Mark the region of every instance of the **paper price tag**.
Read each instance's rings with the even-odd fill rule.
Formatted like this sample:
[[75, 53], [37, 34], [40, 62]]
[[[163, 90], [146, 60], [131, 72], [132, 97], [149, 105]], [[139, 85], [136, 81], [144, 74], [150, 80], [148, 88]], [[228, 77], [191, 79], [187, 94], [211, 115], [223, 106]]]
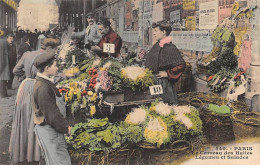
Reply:
[[115, 44], [108, 43], [104, 43], [103, 46], [103, 52], [111, 53], [115, 53]]
[[158, 95], [163, 94], [163, 92], [162, 85], [154, 85], [149, 87], [151, 95]]

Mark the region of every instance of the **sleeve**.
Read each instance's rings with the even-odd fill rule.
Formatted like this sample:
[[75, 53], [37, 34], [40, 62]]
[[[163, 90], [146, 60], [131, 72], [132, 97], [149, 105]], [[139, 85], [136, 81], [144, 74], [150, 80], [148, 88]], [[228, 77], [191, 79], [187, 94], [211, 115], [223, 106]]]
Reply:
[[167, 71], [168, 79], [171, 80], [178, 80], [180, 76], [181, 76], [185, 69], [185, 64], [180, 64], [182, 65], [178, 65], [168, 70]]
[[63, 73], [57, 73], [59, 74], [55, 75], [53, 79], [54, 79], [54, 83], [57, 84], [59, 82], [63, 80], [66, 80], [67, 78], [65, 74]]
[[25, 74], [23, 73], [25, 73], [23, 69], [24, 67], [24, 63], [25, 57], [22, 57], [18, 62], [14, 68], [13, 70], [13, 74], [17, 76], [21, 76]]
[[43, 114], [45, 118], [46, 122], [59, 132], [64, 134], [68, 133], [68, 124], [67, 120], [63, 117], [57, 105], [56, 104], [56, 100], [55, 93], [51, 90], [44, 87], [39, 87], [38, 90], [38, 103], [39, 109]]
[[90, 35], [86, 37], [86, 41], [92, 42], [91, 41], [95, 43], [96, 44], [98, 44], [102, 37], [100, 36], [102, 35], [99, 35], [97, 27], [95, 27], [92, 29], [91, 30], [89, 34]]
[[71, 39], [76, 39], [74, 38], [83, 39], [85, 35], [85, 30], [81, 31], [83, 32], [74, 32], [71, 37]]

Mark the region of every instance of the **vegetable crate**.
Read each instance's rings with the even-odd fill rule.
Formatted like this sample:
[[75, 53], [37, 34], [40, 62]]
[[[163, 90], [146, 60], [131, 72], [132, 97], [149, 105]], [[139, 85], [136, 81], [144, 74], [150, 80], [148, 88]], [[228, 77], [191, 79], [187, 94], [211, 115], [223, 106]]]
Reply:
[[231, 116], [233, 124], [235, 137], [236, 139], [237, 140], [245, 138], [254, 137], [260, 137], [260, 114], [257, 112], [239, 112], [232, 114], [232, 116]]

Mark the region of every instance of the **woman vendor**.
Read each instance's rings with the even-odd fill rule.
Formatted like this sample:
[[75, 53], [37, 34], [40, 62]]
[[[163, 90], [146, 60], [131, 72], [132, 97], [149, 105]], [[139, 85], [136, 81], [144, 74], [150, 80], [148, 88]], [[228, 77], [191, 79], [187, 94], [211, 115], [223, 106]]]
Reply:
[[43, 151], [45, 159], [47, 165], [71, 165], [71, 160], [69, 154], [67, 150], [67, 145], [65, 139], [64, 134], [68, 134], [70, 128], [66, 119], [65, 120], [66, 110], [65, 104], [53, 81], [50, 77], [55, 75], [58, 69], [56, 65], [55, 52], [51, 51], [52, 52], [46, 52], [34, 59], [34, 64], [39, 71], [36, 77], [36, 82], [34, 86], [33, 93], [32, 104], [34, 115], [34, 123], [36, 124], [34, 129], [40, 145]]
[[167, 23], [162, 22], [152, 24], [153, 32], [153, 38], [155, 38], [156, 42], [146, 56], [145, 66], [151, 70], [155, 76], [155, 80], [156, 84], [161, 85], [163, 89], [163, 93], [162, 97], [164, 102], [172, 105], [177, 104], [177, 93], [174, 84], [175, 81], [179, 79], [185, 68], [186, 63], [182, 57], [180, 52], [174, 44], [172, 44], [172, 37], [169, 36], [172, 30], [171, 25]]

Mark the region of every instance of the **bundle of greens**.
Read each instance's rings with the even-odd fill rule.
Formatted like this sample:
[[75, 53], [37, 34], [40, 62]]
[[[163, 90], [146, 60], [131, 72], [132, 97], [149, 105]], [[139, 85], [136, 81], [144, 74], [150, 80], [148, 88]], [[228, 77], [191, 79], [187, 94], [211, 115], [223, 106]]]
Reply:
[[121, 78], [123, 79], [123, 83], [124, 83], [126, 87], [130, 87], [133, 91], [143, 91], [148, 89], [150, 85], [151, 87], [154, 83], [153, 79], [154, 77], [152, 73], [148, 68], [144, 68], [137, 66], [128, 66], [124, 68], [122, 68], [121, 73]]

